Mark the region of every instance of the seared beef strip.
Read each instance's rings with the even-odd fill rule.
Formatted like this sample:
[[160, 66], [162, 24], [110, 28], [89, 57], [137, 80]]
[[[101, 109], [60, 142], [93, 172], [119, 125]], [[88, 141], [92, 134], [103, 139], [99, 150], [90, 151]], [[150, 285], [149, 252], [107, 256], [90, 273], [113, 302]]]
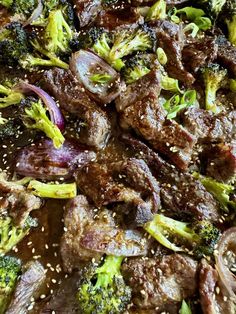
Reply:
[[192, 73], [197, 73], [198, 70], [202, 67], [204, 67], [211, 63], [217, 58], [218, 46], [216, 42], [216, 38], [212, 36], [203, 36], [205, 37], [195, 40], [194, 40], [184, 46], [182, 53], [183, 62], [186, 69]]
[[236, 175], [236, 142], [230, 145], [226, 144], [219, 144], [206, 147], [202, 154], [202, 160], [205, 165], [205, 169], [206, 175], [212, 177], [218, 181], [226, 183], [234, 182]]
[[128, 285], [132, 286], [132, 301], [137, 308], [144, 309], [155, 309], [156, 313], [160, 313], [164, 311], [173, 314], [177, 314], [182, 300], [186, 298], [191, 297], [195, 294], [197, 287], [197, 262], [185, 255], [176, 254], [172, 254], [156, 258], [148, 258], [144, 259], [140, 258], [130, 259], [122, 265], [122, 273]]
[[[156, 212], [159, 206], [159, 188], [158, 184], [143, 160], [131, 159], [126, 161], [115, 163], [108, 165], [101, 165], [97, 163], [91, 163], [79, 170], [76, 175], [76, 180], [79, 187], [99, 208], [102, 206], [115, 203], [121, 203], [121, 209], [123, 206], [124, 213], [131, 216], [136, 225], [141, 226], [146, 222], [152, 219], [152, 215]], [[142, 178], [142, 182], [137, 183], [137, 178]], [[128, 186], [121, 180], [128, 182]]]
[[85, 196], [80, 195], [67, 203], [65, 210], [64, 222], [66, 230], [62, 238], [60, 249], [64, 268], [66, 272], [70, 272], [74, 269], [78, 269], [81, 263], [90, 261], [93, 258], [98, 260], [104, 253], [111, 255], [124, 256], [134, 256], [145, 255], [147, 252], [147, 243], [142, 233], [136, 230], [124, 230], [117, 227], [110, 211], [106, 210], [99, 212], [92, 206], [88, 202]]
[[51, 298], [46, 304], [40, 312], [40, 314], [51, 314], [53, 310], [54, 311], [58, 314], [75, 314], [79, 313], [79, 307], [78, 302], [76, 298], [77, 291], [80, 284], [81, 277], [81, 273], [77, 272], [70, 277], [63, 280], [58, 289], [52, 296]]
[[[225, 291], [219, 280], [218, 273], [206, 260], [202, 260], [200, 268], [199, 281], [200, 300], [202, 308], [204, 314], [232, 314], [236, 312], [236, 307], [234, 303], [227, 298], [227, 294], [225, 294]], [[219, 289], [219, 291], [215, 290]]]
[[193, 218], [198, 219], [207, 219], [213, 222], [217, 222], [220, 217], [218, 204], [211, 194], [207, 192], [203, 185], [191, 175], [188, 173], [180, 172], [173, 166], [164, 161], [160, 156], [143, 143], [129, 136], [124, 136], [122, 137], [125, 142], [132, 147], [139, 157], [144, 159], [152, 171], [154, 176], [161, 183], [161, 201], [164, 208], [169, 210], [169, 214], [184, 219], [192, 220]]
[[82, 145], [76, 141], [68, 140], [64, 142], [63, 146], [58, 149], [55, 148], [51, 140], [41, 140], [33, 145], [22, 148], [17, 155], [15, 165], [15, 169], [16, 173], [25, 176], [27, 176], [43, 180], [58, 180], [71, 178], [76, 167], [80, 167], [86, 164], [92, 160], [96, 160], [96, 153], [88, 149], [88, 147]]
[[97, 105], [86, 93], [84, 88], [72, 74], [68, 69], [68, 71], [57, 68], [52, 69], [44, 72], [43, 83], [46, 89], [59, 101], [62, 108], [67, 111], [79, 117], [84, 121], [86, 126], [83, 129], [80, 134], [80, 140], [88, 145], [93, 146], [98, 149], [105, 146], [110, 134], [110, 122], [106, 113], [101, 109]]
[[102, 0], [73, 0], [73, 1], [78, 18], [80, 23], [80, 27], [83, 27], [93, 22], [96, 18], [98, 13], [102, 8]]
[[168, 61], [166, 65], [166, 69], [169, 76], [177, 79], [181, 81], [186, 85], [192, 85], [195, 80], [192, 74], [187, 71], [184, 67], [182, 60], [182, 51], [184, 44], [184, 36], [182, 26], [171, 22], [166, 20], [160, 20], [149, 23], [155, 30], [157, 38], [157, 45], [162, 48], [165, 52], [167, 56]]
[[218, 46], [218, 53], [217, 58], [218, 62], [228, 69], [229, 71], [232, 75], [236, 76], [236, 47], [229, 42], [222, 34], [222, 36], [220, 35], [217, 40]]
[[7, 314], [27, 314], [29, 305], [32, 303], [32, 299], [37, 299], [40, 295], [40, 290], [46, 279], [46, 273], [44, 267], [37, 261], [33, 261], [35, 262], [31, 262], [25, 266], [25, 271], [22, 275], [17, 285], [13, 296], [10, 304], [6, 313]]
[[160, 77], [158, 71], [151, 71], [151, 72], [132, 84], [128, 86], [126, 90], [116, 99], [116, 107], [120, 115], [121, 124], [123, 128], [131, 127], [133, 129], [152, 145], [154, 149], [162, 153], [176, 165], [181, 169], [186, 169], [191, 159], [192, 149], [195, 143], [195, 137], [175, 121], [166, 119], [166, 113], [163, 107], [160, 105], [158, 97], [160, 92]]
[[191, 107], [184, 112], [182, 116], [184, 126], [193, 134], [199, 139], [197, 140], [207, 143], [211, 142], [215, 143], [220, 142], [231, 142], [236, 140], [236, 111], [231, 111], [226, 115], [223, 113], [215, 114], [210, 111], [193, 107]]
[[131, 24], [135, 25], [134, 24], [138, 25], [138, 23], [141, 23], [143, 18], [141, 17], [135, 8], [131, 7], [128, 3], [120, 5], [118, 2], [117, 8], [114, 4], [111, 8], [109, 4], [105, 9], [101, 11], [97, 18], [95, 22], [96, 26], [100, 27], [104, 27], [104, 28], [109, 30], [113, 30], [117, 27]]
[[15, 224], [18, 225], [23, 225], [25, 222], [31, 211], [41, 208], [42, 203], [41, 199], [28, 192], [25, 187], [21, 185], [7, 180], [5, 175], [2, 172], [0, 175], [0, 213], [8, 213], [12, 217]]

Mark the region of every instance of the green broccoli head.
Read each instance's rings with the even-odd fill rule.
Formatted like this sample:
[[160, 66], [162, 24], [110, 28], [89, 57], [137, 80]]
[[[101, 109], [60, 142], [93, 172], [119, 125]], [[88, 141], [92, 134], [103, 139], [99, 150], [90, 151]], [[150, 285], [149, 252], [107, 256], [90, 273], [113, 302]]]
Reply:
[[145, 23], [143, 26], [137, 29], [133, 30], [127, 29], [116, 32], [113, 45], [109, 54], [109, 58], [111, 63], [113, 63], [118, 59], [122, 59], [123, 57], [131, 54], [138, 51], [145, 51], [152, 50], [154, 45], [154, 39], [155, 37], [153, 32]]
[[148, 21], [152, 20], [165, 19], [166, 17], [166, 1], [164, 0], [159, 0], [151, 7], [150, 7], [147, 13], [145, 20]]
[[14, 0], [12, 3], [11, 9], [13, 13], [17, 14], [21, 14], [26, 16], [30, 16], [36, 7], [38, 2], [37, 0]]
[[[144, 228], [148, 233], [164, 246], [174, 251], [178, 252], [190, 247], [196, 257], [201, 257], [204, 255], [212, 255], [214, 250], [215, 245], [219, 238], [219, 232], [217, 228], [213, 226], [210, 222], [206, 221], [200, 221], [196, 223], [191, 224], [184, 222], [179, 221], [165, 216], [161, 214], [156, 214], [153, 220], [147, 223]], [[174, 243], [178, 242], [179, 246]]]
[[0, 5], [1, 5], [9, 9], [11, 6], [13, 2], [13, 0], [0, 0]]
[[32, 227], [36, 227], [38, 222], [34, 219], [30, 217], [27, 218], [25, 222], [23, 227], [18, 226], [14, 225], [13, 221], [12, 220], [9, 216], [2, 216], [0, 219], [0, 254], [5, 254], [9, 251], [23, 239], [29, 232]]
[[197, 4], [201, 6], [204, 10], [205, 11], [207, 12], [210, 17], [215, 18], [219, 15], [223, 8], [226, 2], [226, 0], [197, 0], [196, 3]]
[[4, 314], [7, 307], [16, 284], [18, 276], [20, 275], [21, 268], [21, 264], [20, 260], [14, 257], [8, 256], [0, 256], [0, 314]]
[[[70, 43], [73, 51], [77, 51], [81, 49], [90, 49], [101, 37], [103, 33], [107, 33], [105, 34], [108, 35], [109, 38], [108, 32], [103, 28], [94, 26], [85, 31], [83, 30], [75, 34], [74, 35], [74, 36]], [[108, 37], [107, 42], [110, 43], [110, 38], [109, 39]]]
[[30, 53], [28, 53], [22, 56], [19, 60], [19, 65], [24, 69], [30, 71], [34, 71], [39, 67], [59, 67], [64, 69], [68, 69], [69, 65], [65, 62], [60, 59], [57, 55], [45, 49], [41, 43], [36, 39], [35, 39], [31, 41], [31, 44], [34, 49], [34, 54]]
[[150, 72], [150, 63], [145, 56], [141, 54], [142, 55], [137, 54], [135, 57], [131, 58], [125, 63], [125, 67], [122, 69], [122, 73], [124, 77], [127, 84], [131, 84]]
[[17, 128], [14, 123], [14, 121], [1, 118], [0, 119], [0, 140], [5, 140], [5, 139], [16, 135], [17, 129]]
[[228, 30], [228, 38], [231, 43], [236, 46], [236, 31], [235, 33], [236, 25], [236, 1], [227, 0], [222, 12], [221, 18], [222, 22], [225, 22], [227, 26]]
[[9, 81], [6, 81], [1, 84], [0, 85], [0, 108], [5, 108], [9, 106], [19, 104], [24, 97], [25, 96], [21, 93], [14, 90], [14, 86], [15, 84]]
[[214, 251], [214, 249], [219, 239], [220, 235], [220, 233], [218, 229], [210, 222], [206, 220], [201, 220], [203, 221], [198, 221], [192, 224], [192, 227], [195, 233], [199, 236], [200, 240], [194, 250], [195, 256], [196, 256], [200, 258], [204, 256], [205, 255], [212, 255]]
[[110, 256], [106, 256], [104, 262], [101, 266], [88, 268], [85, 273], [77, 294], [77, 298], [81, 308], [84, 314], [114, 314], [123, 313], [131, 299], [131, 290], [125, 283], [120, 271], [121, 264], [123, 260], [123, 257]]
[[25, 110], [25, 114], [23, 116], [23, 121], [26, 126], [26, 127], [36, 129], [41, 131], [45, 133], [47, 137], [48, 137], [52, 140], [55, 147], [56, 148], [60, 148], [63, 143], [64, 143], [65, 139], [62, 134], [58, 127], [51, 121], [47, 115], [47, 114], [46, 110], [42, 104], [41, 100], [35, 101], [33, 100], [31, 103], [31, 98], [28, 98], [27, 100], [22, 103], [26, 106]]
[[67, 55], [71, 52], [70, 47], [70, 41], [72, 40], [73, 36], [73, 32], [63, 15], [63, 13], [60, 9], [56, 9], [58, 10], [50, 11], [48, 19], [48, 23], [45, 30], [45, 42], [46, 42], [45, 46], [46, 50], [57, 55], [65, 54]]
[[16, 22], [11, 22], [13, 23], [8, 24], [5, 28], [1, 30], [0, 35], [0, 63], [5, 64], [11, 66], [17, 65], [20, 58], [24, 55], [29, 51], [28, 38], [27, 34], [20, 23]]
[[202, 74], [204, 82], [205, 88], [205, 105], [207, 110], [210, 110], [214, 112], [214, 113], [218, 113], [220, 110], [216, 103], [216, 96], [217, 92], [222, 86], [227, 74], [227, 70], [225, 69], [219, 68], [221, 67], [217, 64], [210, 64], [209, 66], [202, 69]]

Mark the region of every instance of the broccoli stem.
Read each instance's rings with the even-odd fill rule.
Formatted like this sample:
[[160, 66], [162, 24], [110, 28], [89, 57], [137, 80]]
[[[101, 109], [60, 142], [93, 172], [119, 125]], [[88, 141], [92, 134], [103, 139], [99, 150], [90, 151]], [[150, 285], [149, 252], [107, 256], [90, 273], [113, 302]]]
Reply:
[[25, 111], [26, 115], [31, 119], [32, 119], [36, 122], [32, 124], [26, 121], [24, 122], [27, 127], [37, 129], [42, 131], [52, 140], [55, 147], [56, 148], [60, 148], [63, 144], [65, 140], [65, 139], [58, 127], [49, 119], [46, 113], [46, 109], [45, 109], [42, 104], [40, 100], [39, 102], [35, 103], [32, 104], [31, 108], [26, 108]]
[[169, 240], [166, 236], [170, 235], [171, 236], [180, 236], [185, 239], [192, 242], [199, 242], [200, 239], [199, 239], [198, 235], [189, 228], [187, 223], [178, 221], [170, 218], [163, 215], [158, 214], [156, 215], [155, 215], [153, 220], [145, 224], [144, 229], [154, 238], [160, 243], [164, 246], [174, 251], [183, 251], [183, 249], [182, 248], [177, 246]]
[[152, 6], [151, 6], [147, 13], [145, 20], [148, 21], [160, 19], [165, 19], [166, 17], [166, 1], [164, 0], [159, 0]]
[[24, 97], [23, 94], [22, 94], [0, 84], [0, 94], [4, 95], [6, 97], [0, 97], [0, 108], [5, 108], [9, 106], [19, 104], [23, 98]]
[[114, 276], [120, 275], [120, 268], [124, 257], [118, 256], [109, 256], [111, 255], [107, 256], [106, 257], [103, 265], [97, 269], [96, 274], [97, 272], [97, 281], [95, 287], [96, 288], [101, 288], [99, 287], [107, 288], [110, 283], [111, 283]]
[[36, 180], [31, 180], [27, 188], [31, 190], [33, 190], [32, 193], [37, 196], [45, 198], [65, 199], [74, 198], [77, 194], [77, 190], [76, 183], [60, 184], [54, 184], [48, 183], [48, 184], [40, 182]]
[[0, 0], [0, 5], [5, 6], [3, 7], [10, 8], [12, 6], [13, 2], [13, 0]]
[[228, 38], [231, 43], [235, 46], [236, 46], [236, 14], [234, 15], [233, 16], [231, 20], [226, 20], [226, 22], [228, 29]]
[[4, 218], [0, 218], [0, 234], [1, 238], [0, 243], [0, 254], [5, 254], [8, 252], [19, 242], [28, 234], [30, 230], [30, 226], [26, 225], [25, 227], [18, 227], [13, 225], [12, 220], [10, 217], [2, 217]]
[[50, 52], [52, 52], [56, 54], [58, 51], [65, 52], [68, 50], [69, 42], [72, 38], [73, 37], [73, 33], [71, 29], [64, 18], [61, 10], [57, 10], [50, 12], [48, 19], [48, 24], [45, 31], [45, 36], [48, 43], [45, 48]]

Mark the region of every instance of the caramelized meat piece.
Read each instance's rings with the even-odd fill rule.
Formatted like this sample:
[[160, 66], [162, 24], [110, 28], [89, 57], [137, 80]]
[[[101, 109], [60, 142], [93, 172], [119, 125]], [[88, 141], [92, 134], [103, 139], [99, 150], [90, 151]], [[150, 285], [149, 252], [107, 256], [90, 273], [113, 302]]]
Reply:
[[167, 56], [168, 60], [166, 65], [166, 69], [170, 77], [176, 78], [182, 82], [187, 85], [192, 85], [195, 80], [191, 73], [188, 72], [184, 67], [182, 60], [182, 51], [184, 44], [184, 36], [182, 32], [181, 26], [166, 20], [160, 20], [153, 22], [151, 22], [151, 26], [155, 29], [157, 38], [158, 46], [162, 48], [165, 52]]
[[105, 112], [97, 106], [97, 105], [88, 95], [85, 91], [84, 87], [80, 84], [70, 71], [66, 71], [62, 69], [55, 68], [52, 70], [45, 71], [43, 79], [43, 83], [46, 89], [59, 101], [62, 108], [67, 111], [79, 117], [84, 121], [86, 126], [83, 129], [80, 134], [80, 140], [88, 145], [93, 146], [98, 149], [102, 148], [105, 146], [110, 134], [110, 122]]
[[[80, 188], [99, 208], [105, 205], [112, 204], [117, 204], [121, 203], [125, 213], [131, 215], [134, 222], [138, 225], [142, 225], [146, 222], [152, 219], [152, 215], [156, 212], [159, 206], [159, 188], [158, 184], [145, 163], [143, 161], [135, 159], [131, 159], [129, 160], [105, 165], [101, 165], [97, 163], [91, 163], [78, 171], [76, 175], [77, 184]], [[137, 184], [138, 179], [144, 180], [138, 183]]]
[[191, 297], [195, 294], [197, 286], [196, 276], [197, 268], [197, 262], [188, 256], [177, 254], [173, 254], [160, 257], [161, 258], [151, 258], [143, 259], [139, 258], [131, 259], [124, 263], [122, 268], [122, 272], [128, 284], [132, 287], [133, 295], [132, 301], [137, 308], [144, 309], [155, 309], [157, 314], [164, 311], [170, 313], [177, 314], [180, 306], [180, 302], [187, 297]]
[[73, 1], [78, 18], [80, 23], [80, 27], [83, 27], [93, 22], [96, 18], [98, 13], [102, 8], [102, 1], [100, 0], [73, 0]]
[[230, 142], [236, 139], [236, 111], [232, 111], [227, 114], [221, 113], [216, 115], [209, 111], [202, 109], [192, 107], [185, 111], [182, 116], [184, 126], [201, 141], [209, 143], [210, 142]]
[[58, 314], [63, 314], [67, 313], [70, 314], [74, 314], [79, 313], [79, 307], [78, 302], [76, 298], [76, 296], [80, 283], [81, 275], [78, 271], [70, 277], [63, 280], [58, 289], [52, 296], [51, 298], [40, 312], [40, 314], [51, 314], [53, 310], [54, 311]]
[[28, 176], [39, 179], [44, 180], [59, 180], [62, 178], [66, 179], [71, 178], [76, 167], [80, 167], [95, 159], [96, 157], [96, 153], [90, 150], [76, 141], [68, 140], [64, 142], [63, 146], [58, 149], [55, 148], [51, 140], [42, 140], [31, 146], [27, 146], [21, 149], [16, 158], [15, 171], [19, 174], [24, 176]]
[[145, 255], [147, 252], [147, 246], [145, 238], [143, 238], [143, 233], [135, 230], [123, 230], [116, 226], [116, 224], [109, 211], [105, 210], [96, 214], [97, 212], [94, 207], [89, 204], [85, 196], [79, 195], [74, 200], [69, 201], [65, 209], [65, 213], [64, 222], [66, 229], [61, 241], [61, 254], [65, 271], [70, 272], [74, 269], [78, 268], [81, 263], [89, 261], [93, 258], [98, 259], [105, 253], [110, 255], [133, 256]]
[[211, 63], [217, 58], [218, 46], [216, 43], [216, 37], [204, 36], [203, 38], [196, 40], [195, 40], [184, 46], [182, 53], [183, 60], [185, 68], [192, 73], [196, 73], [200, 68], [206, 66], [210, 63]]
[[0, 205], [0, 210], [2, 213], [7, 211], [9, 215], [13, 218], [15, 225], [23, 225], [25, 221], [29, 215], [31, 211], [41, 208], [42, 203], [40, 199], [27, 191], [25, 187], [19, 184], [6, 180], [6, 176], [2, 174], [0, 176], [0, 198], [1, 196]]
[[28, 308], [31, 302], [32, 302], [32, 298], [35, 299], [39, 298], [40, 294], [40, 290], [45, 282], [46, 278], [46, 273], [44, 267], [37, 261], [28, 263], [26, 266], [26, 270], [22, 275], [16, 287], [12, 300], [6, 313], [11, 314], [19, 313], [24, 314], [28, 312]]
[[218, 53], [217, 58], [219, 63], [221, 64], [230, 71], [232, 75], [236, 76], [236, 47], [229, 42], [224, 36], [219, 36], [217, 41], [218, 45]]
[[128, 136], [123, 136], [123, 139], [132, 147], [139, 157], [144, 159], [152, 171], [154, 176], [161, 183], [161, 200], [162, 204], [165, 209], [170, 209], [170, 215], [191, 221], [194, 217], [197, 219], [207, 219], [213, 222], [217, 222], [220, 217], [219, 212], [219, 205], [210, 193], [207, 192], [203, 185], [190, 174], [181, 172], [177, 170], [172, 166], [166, 162], [156, 153], [149, 148], [143, 143]]
[[202, 156], [202, 160], [206, 165], [206, 175], [212, 177], [218, 181], [222, 182], [227, 183], [234, 181], [236, 174], [236, 143], [232, 145], [222, 144], [215, 145], [206, 148], [203, 152]]
[[114, 5], [111, 9], [102, 10], [98, 16], [96, 20], [96, 25], [100, 27], [104, 27], [106, 29], [112, 30], [116, 28], [117, 27], [132, 24], [132, 25], [138, 23], [140, 20], [140, 16], [135, 8], [132, 8], [129, 4], [127, 5], [119, 5], [118, 3], [117, 9]]
[[[226, 295], [224, 293], [224, 288], [218, 280], [218, 274], [216, 270], [211, 266], [210, 266], [206, 260], [202, 260], [200, 270], [199, 279], [199, 283], [200, 301], [203, 313], [206, 314], [219, 314], [223, 313], [226, 314], [230, 314], [235, 313], [235, 305], [229, 299], [225, 299]], [[219, 292], [216, 292], [216, 287], [219, 287]]]
[[192, 149], [195, 143], [195, 137], [175, 121], [166, 119], [166, 113], [163, 107], [160, 105], [158, 97], [160, 92], [160, 80], [158, 71], [153, 71], [148, 74], [136, 82], [128, 86], [127, 90], [116, 99], [116, 107], [120, 114], [121, 124], [123, 128], [131, 127], [133, 129], [152, 145], [155, 150], [159, 151], [163, 154], [181, 169], [186, 169], [191, 159]]

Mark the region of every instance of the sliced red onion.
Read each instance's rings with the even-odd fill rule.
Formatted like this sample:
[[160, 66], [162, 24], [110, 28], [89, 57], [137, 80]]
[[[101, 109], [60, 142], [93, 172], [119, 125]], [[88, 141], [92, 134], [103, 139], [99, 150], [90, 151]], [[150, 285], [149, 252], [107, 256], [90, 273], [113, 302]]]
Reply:
[[14, 88], [16, 89], [23, 93], [30, 93], [32, 92], [38, 95], [42, 100], [44, 104], [45, 104], [49, 111], [50, 117], [52, 121], [55, 125], [57, 125], [60, 130], [64, 130], [65, 125], [64, 120], [64, 118], [59, 108], [53, 98], [43, 90], [40, 88], [34, 85], [28, 83], [24, 81], [22, 81]]
[[64, 144], [58, 149], [55, 148], [51, 140], [44, 139], [38, 142], [32, 146], [27, 146], [21, 149], [18, 154], [16, 158], [15, 165], [15, 171], [17, 174], [43, 180], [58, 180], [62, 178], [65, 179], [71, 178], [75, 169], [86, 164], [92, 160], [95, 160], [96, 156], [95, 152], [88, 150], [86, 146], [81, 145], [81, 144], [74, 140], [65, 140]]
[[[73, 73], [77, 78], [91, 94], [95, 101], [101, 102], [103, 104], [107, 104], [113, 101], [120, 93], [122, 86], [120, 80], [120, 76], [113, 68], [97, 55], [89, 51], [84, 50], [80, 50], [72, 55], [70, 62], [70, 68]], [[105, 82], [100, 83], [93, 80], [94, 75], [105, 75], [110, 78]]]
[[226, 264], [224, 259], [227, 258], [227, 252], [234, 250], [235, 255], [236, 253], [236, 227], [232, 227], [223, 233], [218, 243], [218, 251], [216, 257], [216, 268], [218, 272], [223, 285], [228, 292], [230, 297], [236, 300], [236, 276], [231, 272], [229, 268]]
[[43, 5], [41, 0], [38, 0], [38, 2], [37, 6], [34, 10], [29, 18], [25, 21], [23, 25], [24, 27], [29, 25], [38, 18], [39, 18], [43, 11]]

